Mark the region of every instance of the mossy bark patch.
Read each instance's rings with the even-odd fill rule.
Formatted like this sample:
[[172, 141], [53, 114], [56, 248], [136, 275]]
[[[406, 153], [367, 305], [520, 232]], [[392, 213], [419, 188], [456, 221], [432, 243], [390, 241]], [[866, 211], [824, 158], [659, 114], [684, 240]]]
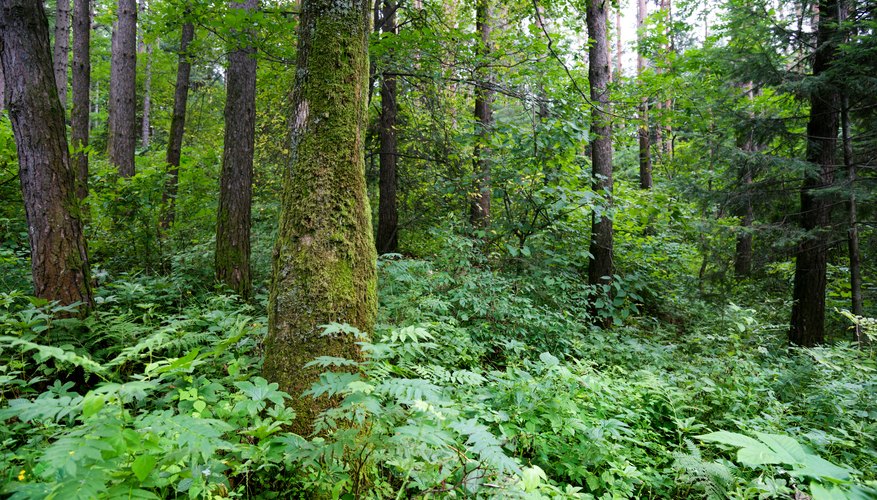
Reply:
[[298, 415], [295, 431], [307, 434], [315, 416], [329, 405], [330, 401], [298, 397], [319, 377], [320, 369], [306, 369], [302, 366], [318, 356], [327, 355], [359, 359], [359, 349], [352, 338], [333, 338], [322, 336], [320, 325], [333, 322], [348, 323], [367, 333], [373, 329], [376, 313], [376, 260], [365, 181], [364, 144], [368, 67], [369, 4], [361, 1], [304, 0], [302, 8], [296, 79], [293, 100], [294, 115], [290, 166], [285, 173], [280, 226], [274, 253], [273, 274], [269, 306], [269, 334], [265, 344], [264, 375], [295, 397], [293, 406]]

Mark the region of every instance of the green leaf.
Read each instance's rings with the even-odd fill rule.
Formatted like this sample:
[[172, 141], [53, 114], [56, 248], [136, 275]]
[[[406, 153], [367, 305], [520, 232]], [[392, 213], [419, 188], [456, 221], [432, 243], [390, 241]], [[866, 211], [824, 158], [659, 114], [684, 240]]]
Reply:
[[134, 460], [131, 467], [135, 475], [141, 482], [145, 481], [155, 466], [157, 460], [155, 456], [151, 455], [141, 455]]

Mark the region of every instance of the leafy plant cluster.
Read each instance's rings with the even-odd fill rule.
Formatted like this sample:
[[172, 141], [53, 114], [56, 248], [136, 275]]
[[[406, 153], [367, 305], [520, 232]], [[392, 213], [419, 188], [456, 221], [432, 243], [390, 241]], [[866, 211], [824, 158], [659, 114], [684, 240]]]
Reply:
[[[593, 295], [568, 261], [549, 274], [537, 264], [523, 271], [514, 262], [483, 258], [476, 240], [449, 237], [448, 247], [429, 261], [388, 257], [381, 261], [382, 324], [371, 339], [347, 325], [327, 325], [324, 335], [357, 335], [364, 359], [318, 358], [311, 363], [326, 371], [305, 397], [334, 398], [339, 404], [318, 419], [314, 436], [298, 436], [285, 430], [295, 417], [285, 404], [289, 397], [259, 376], [264, 317], [229, 296], [181, 294], [172, 284], [153, 277], [107, 283], [100, 288], [98, 312], [85, 320], [16, 292], [4, 294], [0, 303], [0, 392], [0, 460], [5, 492], [15, 498], [217, 498], [374, 497], [628, 498], [639, 497], [781, 498], [801, 492], [816, 498], [871, 498], [877, 476], [877, 389], [875, 352], [845, 345], [787, 351], [781, 330], [764, 311], [731, 304], [719, 310], [690, 301], [677, 323], [654, 323], [638, 312], [619, 319], [623, 325], [607, 332], [587, 326], [592, 318], [574, 304]], [[618, 289], [638, 296], [629, 307], [652, 308], [641, 284]], [[532, 252], [540, 255], [550, 250], [535, 241]]]

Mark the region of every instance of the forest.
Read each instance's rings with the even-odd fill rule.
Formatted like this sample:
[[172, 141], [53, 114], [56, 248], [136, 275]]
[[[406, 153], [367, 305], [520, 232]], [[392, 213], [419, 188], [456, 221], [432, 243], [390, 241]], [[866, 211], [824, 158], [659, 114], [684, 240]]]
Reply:
[[873, 0], [0, 0], [0, 499], [354, 499], [513, 498], [542, 499], [877, 499], [877, 2]]

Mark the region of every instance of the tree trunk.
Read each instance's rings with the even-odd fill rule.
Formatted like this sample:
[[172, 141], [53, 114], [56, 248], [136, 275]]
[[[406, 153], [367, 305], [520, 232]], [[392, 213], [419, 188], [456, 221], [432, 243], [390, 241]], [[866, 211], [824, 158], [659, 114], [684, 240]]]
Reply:
[[[740, 147], [745, 156], [740, 171], [740, 181], [742, 192], [741, 201], [736, 214], [740, 219], [742, 229], [736, 239], [735, 259], [734, 263], [735, 277], [739, 280], [747, 277], [751, 274], [752, 260], [753, 239], [751, 228], [754, 217], [751, 195], [753, 179], [752, 154], [759, 149], [754, 142], [754, 134], [751, 128], [747, 127]], [[746, 89], [747, 99], [751, 102], [754, 98], [752, 83], [748, 82]], [[754, 116], [750, 112], [750, 120]]]
[[587, 24], [590, 44], [589, 55], [589, 76], [591, 101], [595, 104], [592, 110], [591, 135], [592, 184], [594, 191], [605, 196], [605, 212], [600, 214], [596, 209], [592, 214], [592, 230], [590, 252], [593, 257], [589, 264], [589, 283], [593, 285], [609, 283], [613, 272], [613, 227], [611, 218], [607, 212], [611, 208], [613, 184], [611, 121], [610, 115], [609, 74], [610, 70], [608, 54], [607, 25], [607, 12], [610, 4], [602, 0], [587, 0]]
[[481, 39], [476, 49], [478, 81], [475, 90], [475, 102], [474, 111], [476, 134], [474, 150], [475, 192], [470, 208], [470, 220], [475, 227], [484, 228], [488, 226], [490, 221], [491, 199], [491, 180], [489, 136], [492, 125], [492, 110], [493, 92], [489, 87], [491, 83], [490, 70], [486, 60], [490, 54], [490, 48], [491, 18], [489, 0], [477, 0], [476, 7], [476, 29]]
[[168, 176], [162, 202], [164, 209], [161, 221], [162, 229], [169, 229], [175, 221], [175, 202], [177, 194], [179, 169], [187, 106], [188, 93], [190, 84], [191, 63], [189, 58], [188, 47], [194, 38], [194, 25], [190, 22], [185, 22], [182, 27], [181, 41], [178, 56], [179, 57], [171, 123], [166, 156], [166, 162], [168, 166]]
[[622, 74], [622, 58], [623, 54], [622, 45], [622, 18], [621, 7], [619, 6], [616, 10], [615, 15], [616, 37], [616, 56], [615, 65], [616, 81], [620, 81]]
[[[639, 151], [639, 180], [641, 189], [651, 189], [653, 185], [650, 149], [649, 123], [648, 112], [648, 97], [643, 97], [639, 106], [640, 122], [638, 129]], [[637, 53], [637, 75], [641, 80], [645, 65], [643, 41], [645, 36], [644, 29], [645, 20], [647, 13], [647, 6], [645, 0], [638, 0], [637, 5], [637, 38], [638, 42]]]
[[27, 0], [1, 0], [0, 6], [0, 60], [6, 80], [7, 102], [19, 159], [19, 172], [28, 228], [35, 296], [64, 304], [83, 303], [83, 311], [87, 311], [92, 304], [86, 246], [79, 214], [79, 204], [75, 188], [75, 175], [69, 160], [63, 111], [58, 96], [49, 39], [48, 23], [42, 2]]
[[91, 26], [90, 11], [91, 7], [90, 0], [74, 0], [73, 29], [72, 105], [71, 115], [72, 143], [73, 152], [72, 162], [74, 171], [76, 175], [76, 189], [80, 201], [88, 196], [88, 176], [89, 162], [86, 150], [89, 144], [90, 110], [90, 38]]
[[70, 0], [57, 0], [55, 32], [55, 41], [53, 57], [54, 69], [54, 75], [60, 102], [63, 109], [66, 108], [67, 84], [67, 72], [70, 43]]
[[112, 39], [110, 86], [108, 126], [108, 152], [111, 163], [117, 167], [120, 175], [124, 177], [133, 176], [135, 171], [134, 160], [136, 141], [136, 34], [137, 12], [136, 0], [118, 0], [117, 13], [117, 20], [114, 24]]
[[[381, 96], [380, 141], [379, 207], [378, 216], [377, 249], [379, 254], [398, 252], [398, 219], [396, 195], [397, 183], [396, 175], [397, 159], [396, 117], [397, 113], [396, 90], [396, 76], [385, 71], [382, 77]], [[383, 25], [382, 29], [385, 34], [394, 35], [396, 31], [395, 1], [385, 0], [384, 5]], [[390, 60], [394, 56], [389, 54]]]
[[[851, 294], [851, 312], [859, 317], [863, 315], [863, 305], [861, 263], [858, 234], [856, 188], [857, 171], [854, 163], [849, 120], [849, 105], [848, 98], [845, 94], [842, 98], [841, 119], [844, 163], [848, 173], [849, 187], [848, 212], [848, 246]], [[857, 340], [861, 342], [868, 337], [861, 334], [860, 329], [857, 329]]]
[[[143, 101], [141, 125], [141, 147], [146, 150], [150, 145], [151, 126], [150, 122], [151, 106], [152, 59], [153, 48], [152, 45], [145, 42], [145, 33], [142, 33], [139, 52], [145, 54], [145, 60], [143, 91]], [[148, 8], [146, 0], [140, 0], [139, 8], [141, 16], [146, 14]]]
[[[250, 239], [255, 120], [256, 71], [255, 48], [250, 45], [248, 32], [239, 32], [237, 45], [229, 56], [226, 106], [224, 114], [225, 122], [225, 135], [217, 225], [215, 263], [217, 280], [227, 285], [244, 298], [252, 296], [252, 284], [250, 264]], [[254, 12], [258, 7], [258, 0], [245, 0], [241, 2], [232, 2], [230, 7]]]
[[[801, 200], [801, 224], [806, 234], [796, 253], [796, 259], [792, 310], [789, 340], [793, 345], [812, 346], [824, 342], [826, 274], [831, 210], [831, 202], [825, 192], [833, 185], [835, 166], [835, 151], [837, 142], [839, 98], [832, 82], [820, 81], [812, 91], [810, 117], [807, 129], [807, 143], [806, 160], [818, 167], [815, 171], [806, 173], [800, 194]], [[817, 34], [817, 44], [813, 66], [813, 76], [817, 78], [831, 68], [837, 49], [836, 31], [837, 17], [837, 0], [820, 0], [819, 7], [820, 15]]]
[[293, 103], [291, 166], [283, 181], [282, 210], [278, 237], [274, 252], [273, 275], [269, 305], [269, 332], [265, 344], [264, 375], [296, 398], [292, 405], [299, 417], [292, 429], [301, 434], [308, 433], [317, 414], [333, 403], [325, 397], [317, 400], [298, 397], [317, 380], [323, 369], [303, 366], [316, 357], [324, 355], [357, 359], [361, 356], [355, 339], [345, 336], [323, 336], [320, 326], [331, 322], [348, 323], [368, 335], [373, 330], [377, 308], [376, 285], [376, 257], [365, 178], [364, 145], [367, 104], [369, 18], [370, 0], [342, 3], [329, 0], [303, 0]]

